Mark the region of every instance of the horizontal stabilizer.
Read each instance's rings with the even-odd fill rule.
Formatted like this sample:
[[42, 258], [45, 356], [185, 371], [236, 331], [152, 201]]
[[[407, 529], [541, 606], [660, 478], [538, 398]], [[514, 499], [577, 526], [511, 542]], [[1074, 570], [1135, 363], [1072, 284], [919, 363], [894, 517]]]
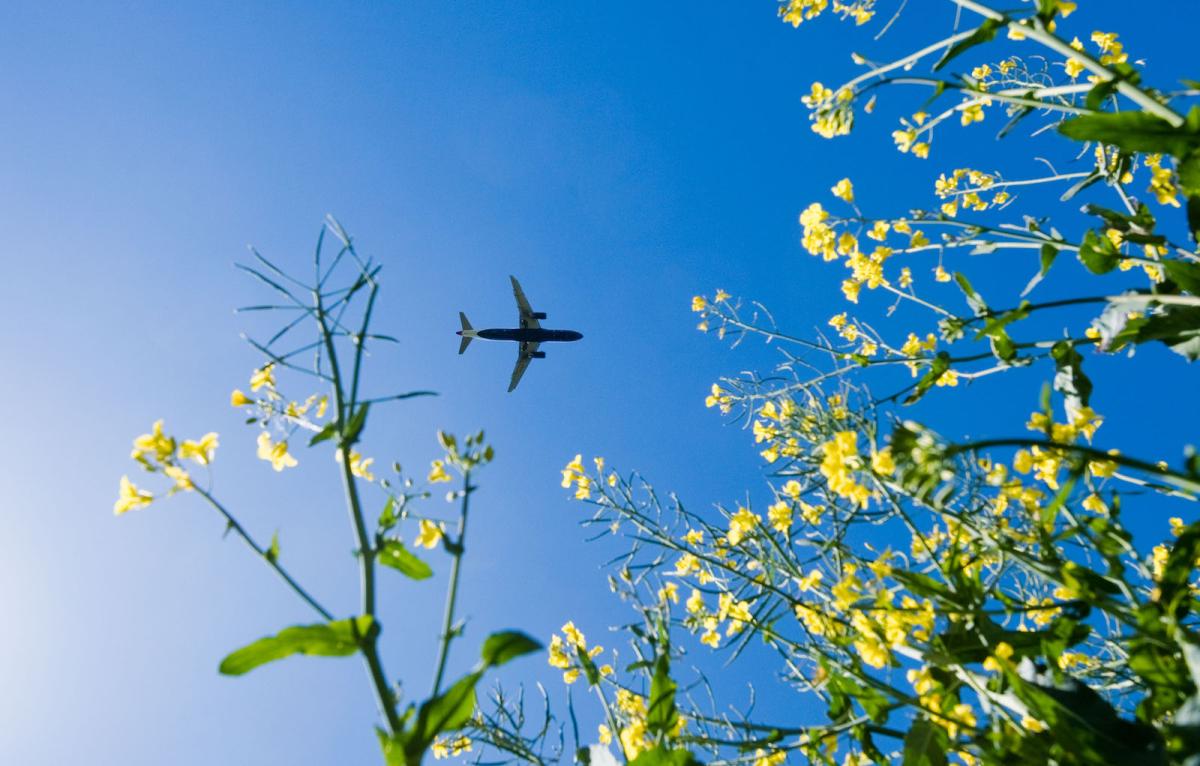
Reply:
[[462, 336], [458, 353], [462, 355], [470, 344], [473, 336], [466, 334], [473, 329], [464, 312], [459, 311], [462, 330], [459, 334]]

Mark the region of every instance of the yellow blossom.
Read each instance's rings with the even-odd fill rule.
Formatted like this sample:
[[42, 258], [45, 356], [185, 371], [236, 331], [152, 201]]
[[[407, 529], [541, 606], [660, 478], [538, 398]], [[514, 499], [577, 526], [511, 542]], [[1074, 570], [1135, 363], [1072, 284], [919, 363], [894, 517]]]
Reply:
[[739, 507], [738, 511], [730, 518], [729, 527], [728, 540], [730, 545], [737, 545], [750, 533], [759, 522], [760, 518], [747, 508]]
[[441, 540], [443, 536], [443, 532], [440, 526], [431, 520], [422, 518], [419, 522], [419, 533], [414, 542], [415, 546], [431, 549], [435, 548]]
[[186, 440], [180, 445], [179, 454], [180, 459], [192, 459], [204, 466], [210, 464], [219, 445], [218, 440], [218, 434], [214, 432], [208, 432], [197, 441]]
[[114, 505], [114, 515], [121, 515], [130, 510], [141, 508], [150, 505], [153, 501], [153, 496], [150, 492], [140, 489], [129, 480], [127, 476], [122, 476], [120, 481], [119, 496]]
[[677, 583], [671, 582], [667, 582], [657, 593], [659, 600], [664, 602], [669, 601], [677, 604], [679, 600]]
[[695, 312], [703, 312], [707, 307], [707, 302], [705, 296], [697, 295], [692, 298], [691, 309]]
[[230, 401], [232, 407], [239, 407], [251, 404], [253, 404], [254, 400], [248, 397], [239, 389], [235, 389], [231, 394]]
[[848, 203], [852, 203], [854, 200], [853, 186], [849, 178], [842, 178], [831, 190], [832, 194], [836, 197]]
[[781, 533], [786, 533], [790, 528], [792, 524], [792, 512], [791, 507], [786, 501], [779, 501], [768, 507], [768, 521], [775, 530]]
[[254, 371], [250, 379], [250, 386], [252, 391], [256, 391], [265, 386], [269, 389], [273, 389], [276, 384], [274, 374], [274, 363], [270, 363]]
[[427, 481], [431, 483], [447, 482], [451, 481], [451, 477], [445, 469], [445, 464], [443, 460], [437, 459], [431, 462], [431, 469], [427, 477]]
[[289, 454], [287, 440], [274, 444], [268, 432], [264, 431], [259, 434], [257, 441], [257, 457], [270, 462], [274, 470], [279, 471], [298, 465], [298, 461], [293, 456]]

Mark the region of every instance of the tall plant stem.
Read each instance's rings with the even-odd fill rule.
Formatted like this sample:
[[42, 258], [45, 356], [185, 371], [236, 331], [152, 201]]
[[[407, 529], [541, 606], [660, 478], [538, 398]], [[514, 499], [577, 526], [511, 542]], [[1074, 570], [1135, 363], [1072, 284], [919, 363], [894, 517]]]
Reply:
[[463, 475], [463, 487], [456, 541], [451, 548], [453, 559], [447, 593], [439, 651], [431, 697], [436, 697], [440, 690], [448, 657], [450, 645], [454, 637], [454, 620], [462, 559], [465, 552], [465, 535], [468, 517], [470, 495], [475, 489], [470, 483], [470, 469], [465, 469]]
[[[314, 289], [315, 315], [325, 349], [333, 382], [334, 406], [339, 425], [338, 446], [346, 501], [358, 547], [363, 615], [375, 618], [375, 548], [367, 530], [355, 481], [351, 468], [350, 446], [347, 442], [345, 428], [354, 413], [350, 412], [353, 402], [345, 401], [343, 379], [323, 303], [323, 298], [319, 289]], [[378, 705], [391, 733], [399, 732], [401, 725], [393, 695], [389, 687], [378, 652], [378, 623], [373, 621], [373, 628], [360, 640], [360, 647], [376, 696]], [[358, 346], [361, 354], [361, 339]]]

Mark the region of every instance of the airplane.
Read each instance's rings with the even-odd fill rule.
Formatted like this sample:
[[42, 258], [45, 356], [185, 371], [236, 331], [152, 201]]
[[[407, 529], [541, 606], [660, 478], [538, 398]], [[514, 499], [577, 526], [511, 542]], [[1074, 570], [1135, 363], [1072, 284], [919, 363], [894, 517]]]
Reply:
[[459, 311], [462, 330], [455, 332], [462, 338], [458, 353], [463, 354], [473, 339], [519, 342], [518, 356], [507, 392], [511, 392], [516, 388], [532, 359], [545, 359], [546, 353], [538, 350], [542, 342], [571, 342], [581, 340], [582, 334], [573, 330], [558, 330], [542, 328], [539, 321], [547, 317], [546, 313], [533, 311], [517, 279], [510, 275], [514, 295], [519, 311], [519, 328], [495, 328], [475, 330], [464, 313]]

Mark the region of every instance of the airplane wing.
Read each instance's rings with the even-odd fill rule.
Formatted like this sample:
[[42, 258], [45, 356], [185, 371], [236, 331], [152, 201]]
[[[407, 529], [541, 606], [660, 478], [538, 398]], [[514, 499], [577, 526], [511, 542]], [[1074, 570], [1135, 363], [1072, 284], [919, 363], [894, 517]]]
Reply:
[[510, 276], [513, 288], [514, 296], [518, 305], [520, 318], [520, 328], [527, 329], [539, 328], [540, 324], [521, 287], [515, 276]]
[[533, 353], [536, 352], [540, 344], [536, 343], [522, 342], [519, 347], [518, 358], [512, 374], [509, 387], [507, 392], [512, 392], [517, 386], [530, 363], [533, 358]]

